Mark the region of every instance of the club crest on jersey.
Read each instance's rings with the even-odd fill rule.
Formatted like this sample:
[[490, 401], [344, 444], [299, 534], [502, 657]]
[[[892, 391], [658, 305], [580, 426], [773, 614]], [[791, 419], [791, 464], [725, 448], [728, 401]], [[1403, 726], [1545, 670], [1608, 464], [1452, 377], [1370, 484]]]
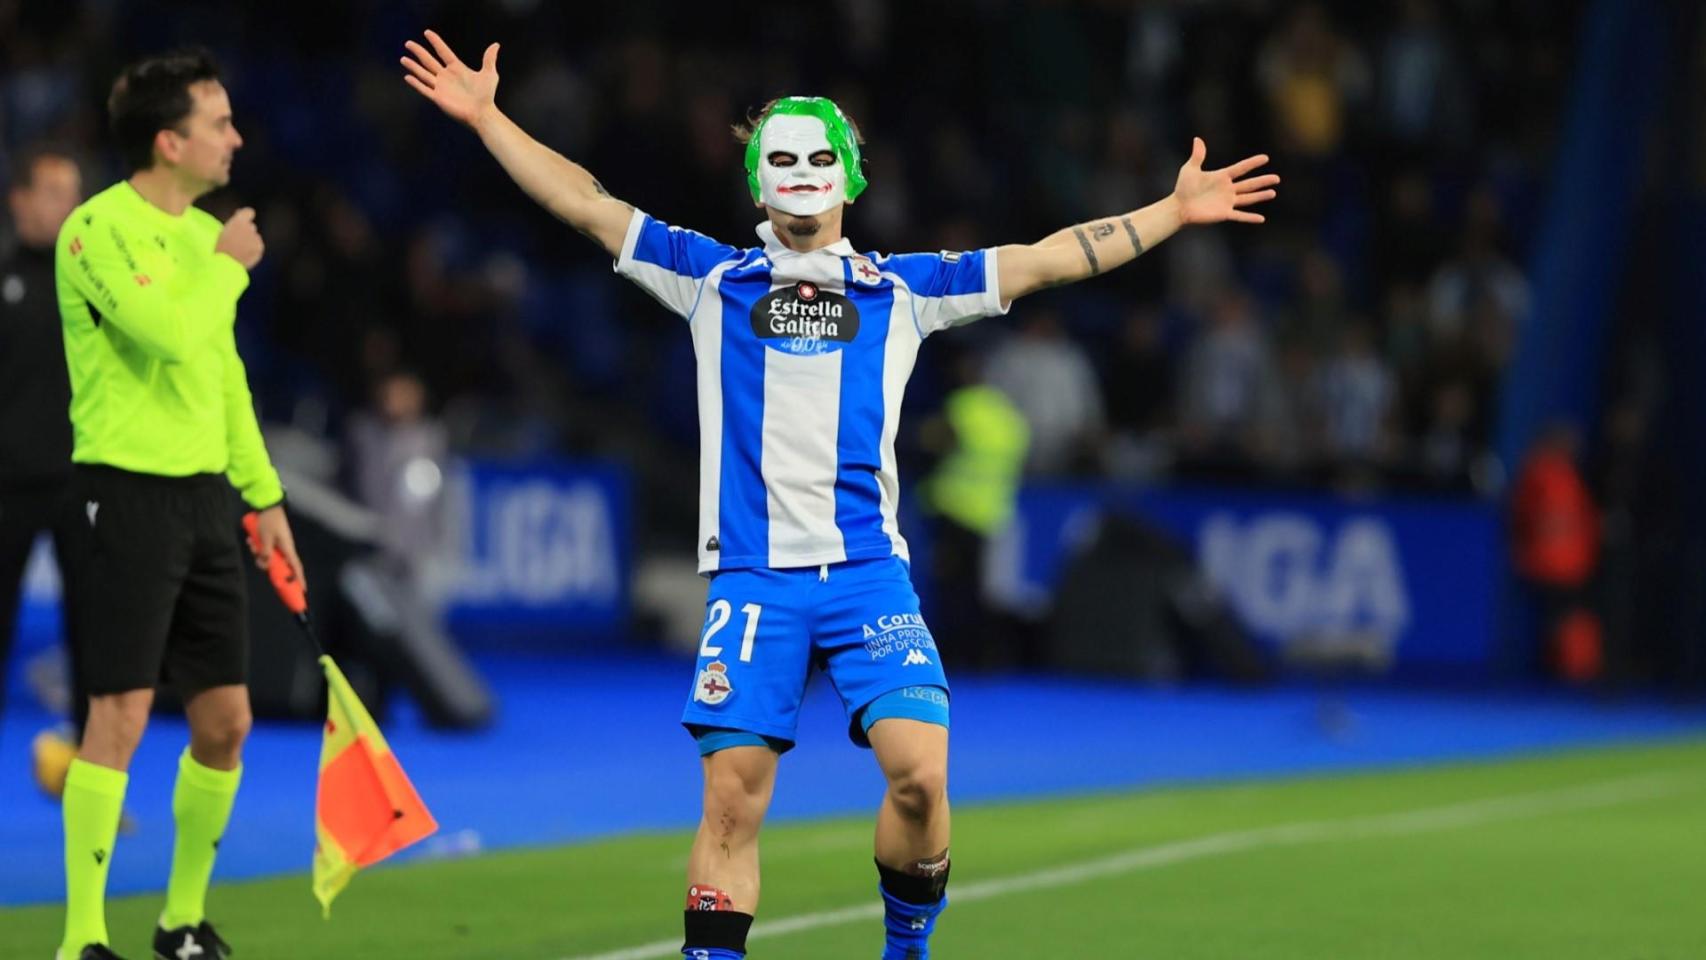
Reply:
[[850, 261], [851, 265], [850, 269], [853, 280], [857, 283], [874, 286], [881, 282], [881, 274], [879, 269], [868, 259], [861, 257], [851, 257]]
[[727, 676], [727, 666], [719, 661], [714, 661], [699, 673], [695, 686], [694, 700], [709, 706], [716, 706], [726, 701], [734, 692]]
[[856, 337], [861, 321], [854, 303], [842, 294], [827, 290], [809, 281], [801, 281], [791, 286], [779, 288], [755, 302], [750, 314], [753, 333], [770, 348], [793, 355], [812, 356], [839, 350]]

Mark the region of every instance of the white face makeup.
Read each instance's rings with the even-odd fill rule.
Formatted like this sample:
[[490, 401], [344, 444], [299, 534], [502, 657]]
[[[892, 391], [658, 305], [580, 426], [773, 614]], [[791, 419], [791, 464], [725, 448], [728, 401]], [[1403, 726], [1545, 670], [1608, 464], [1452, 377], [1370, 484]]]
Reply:
[[[768, 207], [796, 216], [816, 216], [844, 203], [846, 198], [846, 170], [830, 144], [824, 123], [815, 117], [792, 115], [775, 115], [766, 120], [760, 136], [759, 175], [762, 202]], [[827, 153], [828, 163], [823, 162]]]

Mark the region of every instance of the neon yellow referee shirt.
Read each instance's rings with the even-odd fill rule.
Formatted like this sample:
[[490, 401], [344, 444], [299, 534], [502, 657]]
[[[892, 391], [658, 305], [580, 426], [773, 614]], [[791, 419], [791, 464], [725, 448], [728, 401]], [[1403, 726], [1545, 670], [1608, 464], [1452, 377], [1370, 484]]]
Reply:
[[147, 202], [128, 182], [120, 182], [89, 199], [72, 213], [61, 230], [56, 249], [56, 280], [72, 393], [73, 463], [104, 465], [162, 477], [224, 472], [250, 506], [259, 510], [282, 501], [282, 487], [264, 447], [234, 335], [236, 302], [249, 283], [248, 271], [233, 258], [213, 251], [222, 223], [194, 206], [176, 217]]

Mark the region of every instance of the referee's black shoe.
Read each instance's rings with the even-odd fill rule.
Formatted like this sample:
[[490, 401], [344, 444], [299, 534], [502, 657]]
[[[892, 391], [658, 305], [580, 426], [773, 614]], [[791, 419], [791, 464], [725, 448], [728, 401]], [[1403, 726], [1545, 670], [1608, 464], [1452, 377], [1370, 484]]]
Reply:
[[[87, 944], [77, 955], [76, 960], [124, 960], [105, 945], [99, 944]], [[56, 953], [56, 958], [64, 955]]]
[[205, 920], [196, 926], [182, 926], [169, 931], [156, 927], [152, 949], [156, 960], [227, 960], [233, 952], [232, 948], [218, 935], [210, 923]]

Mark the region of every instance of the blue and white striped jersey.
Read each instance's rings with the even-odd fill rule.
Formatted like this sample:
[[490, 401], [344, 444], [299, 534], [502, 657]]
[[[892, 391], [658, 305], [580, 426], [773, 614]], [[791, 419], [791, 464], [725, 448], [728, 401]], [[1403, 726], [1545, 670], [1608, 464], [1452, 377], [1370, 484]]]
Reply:
[[995, 250], [884, 256], [856, 253], [847, 239], [803, 255], [780, 244], [768, 222], [758, 227], [763, 246], [740, 250], [689, 230], [670, 227], [636, 210], [614, 269], [689, 322], [696, 353], [700, 428], [699, 570], [703, 572], [754, 567], [788, 568], [909, 554], [896, 520], [899, 493], [894, 444], [903, 392], [923, 338], [935, 331], [1006, 311], [999, 299]]

